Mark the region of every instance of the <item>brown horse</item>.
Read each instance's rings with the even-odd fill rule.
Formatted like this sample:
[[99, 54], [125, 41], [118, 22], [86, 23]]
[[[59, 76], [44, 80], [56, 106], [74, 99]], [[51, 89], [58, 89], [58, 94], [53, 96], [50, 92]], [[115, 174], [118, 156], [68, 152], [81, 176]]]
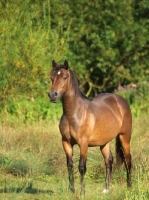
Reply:
[[74, 186], [73, 163], [73, 147], [76, 143], [80, 147], [80, 151], [79, 170], [81, 177], [81, 192], [85, 193], [84, 192], [84, 176], [86, 172], [86, 164], [88, 147], [100, 146], [101, 152], [104, 158], [106, 169], [106, 175], [105, 188], [102, 192], [106, 192], [109, 190], [109, 186], [110, 176], [112, 171], [113, 157], [109, 145], [110, 141], [114, 138], [116, 138], [116, 145], [117, 163], [119, 166], [124, 162], [127, 173], [127, 186], [130, 187], [131, 185], [131, 164], [130, 143], [131, 135], [132, 117], [130, 109], [125, 99], [118, 95], [114, 94], [107, 93], [103, 93], [98, 95], [91, 101], [82, 93], [78, 87], [78, 83], [76, 78], [73, 72], [69, 69], [68, 62], [65, 60], [64, 64], [58, 65], [53, 59], [52, 64], [53, 68], [51, 72], [52, 87], [48, 94], [50, 98], [51, 102], [55, 102], [59, 99], [62, 98], [63, 114], [60, 121], [59, 127], [62, 137], [62, 142], [64, 150], [66, 154], [67, 161], [67, 165], [69, 177], [69, 189], [73, 192], [75, 191]]

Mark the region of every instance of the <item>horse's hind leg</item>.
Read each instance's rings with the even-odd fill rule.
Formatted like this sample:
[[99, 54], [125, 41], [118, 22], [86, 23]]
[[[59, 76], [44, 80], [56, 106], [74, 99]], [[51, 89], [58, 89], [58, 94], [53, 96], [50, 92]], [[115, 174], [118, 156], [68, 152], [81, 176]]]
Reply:
[[66, 154], [67, 165], [69, 180], [69, 187], [70, 191], [74, 192], [75, 191], [74, 186], [74, 174], [73, 170], [74, 172], [73, 167], [73, 158], [72, 160], [73, 152], [72, 145], [67, 141], [63, 139], [62, 138], [62, 142], [64, 150]]
[[109, 143], [108, 143], [105, 145], [100, 147], [102, 154], [104, 158], [106, 169], [106, 176], [105, 189], [103, 191], [104, 193], [108, 192], [109, 188], [109, 184], [112, 170], [113, 159], [112, 152], [111, 154]]
[[124, 135], [125, 134], [120, 134], [119, 136], [120, 142], [121, 140], [122, 149], [124, 156], [124, 162], [127, 173], [127, 186], [130, 187], [131, 185], [131, 164], [132, 166], [131, 161], [130, 146], [130, 136]]

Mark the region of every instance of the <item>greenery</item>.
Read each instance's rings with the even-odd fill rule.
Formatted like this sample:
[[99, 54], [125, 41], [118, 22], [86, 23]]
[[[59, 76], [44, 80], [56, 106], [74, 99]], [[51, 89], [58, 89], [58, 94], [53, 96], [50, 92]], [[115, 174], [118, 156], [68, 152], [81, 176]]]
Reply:
[[97, 1], [93, 0], [84, 1], [76, 1], [70, 2], [66, 0], [62, 2], [60, 0], [52, 1], [51, 17], [52, 16], [51, 22], [52, 28], [56, 28], [59, 23], [63, 25], [63, 30], [67, 29], [70, 25], [69, 48], [67, 55], [71, 64], [74, 68], [80, 80], [81, 80], [82, 87], [86, 92], [88, 89], [88, 94], [92, 95], [102, 91], [112, 91], [118, 84], [125, 85], [129, 83], [136, 83], [139, 81], [146, 80], [149, 74], [149, 66], [148, 61], [149, 57], [149, 40], [148, 36], [149, 28], [149, 17], [148, 13], [149, 9], [149, 3], [147, 0], [143, 1], [139, 0], [120, 1], [116, 0]]
[[[48, 75], [50, 70], [51, 60], [54, 58], [58, 60], [64, 56], [66, 51], [67, 46], [67, 37], [65, 33], [60, 37], [59, 31], [59, 27], [55, 30], [51, 30], [50, 25], [50, 15], [49, 11], [50, 7], [49, 0], [42, 3], [34, 1], [26, 0], [18, 0], [2, 1], [0, 2], [0, 38], [1, 36], [0, 44], [1, 48], [0, 53], [0, 99], [1, 103], [10, 98], [14, 98], [19, 95], [27, 95], [28, 97], [45, 96], [49, 79]], [[60, 47], [60, 40], [64, 40], [63, 45], [62, 43]]]
[[118, 88], [115, 92], [118, 94], [119, 94], [125, 98], [129, 104], [130, 105], [133, 116], [137, 116], [137, 117], [142, 115], [142, 113], [147, 114], [149, 114], [149, 83], [145, 81], [145, 82], [138, 83], [138, 85], [128, 85], [124, 87], [120, 86]]
[[56, 121], [61, 118], [62, 112], [62, 107], [60, 102], [56, 104], [53, 104], [49, 102], [48, 95], [45, 99], [40, 97], [33, 99], [28, 98], [24, 97], [21, 96], [20, 98], [12, 99], [9, 100], [5, 106], [1, 108], [0, 117], [1, 115], [1, 122], [5, 121], [6, 119], [10, 122], [11, 121], [12, 123], [18, 119], [20, 121], [26, 124], [27, 123], [37, 123], [43, 121]]
[[[62, 106], [60, 101], [55, 104], [51, 103], [50, 102], [47, 95], [45, 98], [38, 96], [40, 97], [32, 98], [28, 98], [25, 96], [20, 96], [20, 97], [13, 99], [14, 98], [7, 100], [7, 104], [0, 108], [0, 122], [4, 122], [7, 120], [13, 123], [19, 120], [21, 122], [27, 124], [36, 123], [44, 121], [46, 122], [51, 121], [55, 121], [59, 120], [62, 114]], [[149, 114], [149, 83], [147, 82], [142, 82], [137, 85], [118, 86], [118, 87], [115, 91], [115, 93], [119, 94], [125, 98], [129, 104], [130, 105], [133, 116], [134, 117], [141, 117], [142, 114]]]
[[31, 98], [39, 96], [45, 96], [45, 91], [47, 91], [49, 81], [48, 76], [52, 59], [54, 59], [59, 62], [63, 62], [67, 58], [70, 66], [75, 72], [80, 82], [81, 89], [89, 96], [93, 96], [102, 91], [112, 91], [119, 85], [136, 84], [142, 81], [148, 81], [149, 73], [149, 66], [148, 61], [149, 57], [149, 40], [148, 36], [149, 28], [149, 18], [148, 14], [149, 8], [149, 2], [146, 0], [115, 1], [111, 0], [104, 1], [100, 0], [76, 1], [71, 2], [67, 0], [62, 1], [58, 0], [51, 1], [47, 0], [40, 1], [38, 0], [1, 0], [0, 5], [0, 43], [1, 47], [0, 52], [0, 103], [6, 103], [7, 98], [14, 98], [19, 95], [26, 95]]

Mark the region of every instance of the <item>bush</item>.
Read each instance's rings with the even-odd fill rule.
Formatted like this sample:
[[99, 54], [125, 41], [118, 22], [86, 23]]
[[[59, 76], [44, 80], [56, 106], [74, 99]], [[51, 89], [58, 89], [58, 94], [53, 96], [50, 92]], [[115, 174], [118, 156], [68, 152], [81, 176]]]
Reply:
[[6, 100], [10, 98], [15, 98], [16, 96], [25, 95], [28, 97], [33, 96], [33, 97], [44, 96], [48, 86], [49, 77], [48, 77], [51, 66], [51, 60], [54, 59], [58, 60], [64, 57], [68, 49], [67, 40], [67, 35], [61, 31], [61, 35], [59, 34], [60, 28], [59, 26], [53, 30], [51, 30], [50, 21], [50, 6], [49, 1], [45, 1], [41, 2], [39, 1], [21, 0], [12, 1], [14, 0], [6, 1], [2, 0], [0, 3], [0, 13], [1, 11], [0, 20], [0, 34], [1, 38], [0, 43], [1, 48], [0, 51], [0, 105], [5, 104]]
[[119, 86], [117, 90], [115, 91], [116, 93], [121, 95], [126, 99], [129, 104], [131, 108], [132, 114], [136, 116], [139, 116], [144, 113], [148, 114], [149, 112], [149, 82], [140, 82], [136, 85], [129, 85], [125, 87]]
[[[1, 108], [1, 113], [0, 111], [1, 116], [5, 116], [5, 120], [7, 119], [11, 121], [17, 120], [17, 118], [21, 121], [25, 123], [32, 122], [32, 123], [35, 122], [46, 121], [51, 120], [49, 121], [54, 121], [61, 118], [62, 112], [62, 107], [60, 102], [59, 102], [56, 104], [50, 103], [50, 102], [47, 96], [47, 99], [46, 99], [39, 97], [35, 99], [23, 97], [19, 97], [21, 98], [11, 99], [9, 99], [9, 100], [5, 106], [6, 107]], [[1, 121], [4, 120], [4, 117], [1, 117]]]

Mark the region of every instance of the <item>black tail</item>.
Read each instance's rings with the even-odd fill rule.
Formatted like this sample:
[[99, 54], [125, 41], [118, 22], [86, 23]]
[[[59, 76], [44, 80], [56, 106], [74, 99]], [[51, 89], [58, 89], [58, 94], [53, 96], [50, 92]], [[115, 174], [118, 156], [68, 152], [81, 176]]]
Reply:
[[118, 168], [123, 164], [124, 160], [124, 154], [120, 139], [119, 138], [119, 134], [116, 138], [116, 164]]

